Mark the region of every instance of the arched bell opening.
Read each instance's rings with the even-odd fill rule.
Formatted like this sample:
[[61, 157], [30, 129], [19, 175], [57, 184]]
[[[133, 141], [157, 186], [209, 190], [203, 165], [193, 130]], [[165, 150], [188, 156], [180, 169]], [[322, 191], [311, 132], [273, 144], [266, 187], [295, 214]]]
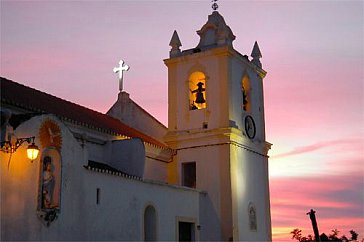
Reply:
[[196, 71], [191, 74], [189, 78], [189, 109], [192, 110], [202, 109], [207, 107], [206, 86], [206, 77], [204, 73], [199, 71]]
[[251, 87], [250, 80], [248, 76], [249, 75], [244, 75], [241, 82], [242, 98], [242, 108], [244, 111], [251, 112]]

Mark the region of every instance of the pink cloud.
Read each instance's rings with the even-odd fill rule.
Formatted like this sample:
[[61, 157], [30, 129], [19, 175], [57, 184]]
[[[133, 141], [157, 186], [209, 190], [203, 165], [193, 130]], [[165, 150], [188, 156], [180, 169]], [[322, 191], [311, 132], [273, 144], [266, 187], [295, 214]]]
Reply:
[[278, 231], [274, 236], [274, 241], [289, 241], [290, 237], [289, 232], [296, 228], [302, 229], [305, 235], [312, 234], [312, 230], [310, 221], [306, 213], [312, 208], [318, 212], [316, 214], [318, 221], [320, 233], [330, 233], [331, 229], [336, 228], [348, 235], [348, 231], [352, 229], [362, 235], [364, 234], [364, 228], [363, 191], [364, 183], [362, 179], [363, 174], [359, 172], [340, 176], [300, 178], [274, 178], [270, 180], [272, 220], [273, 231]]
[[341, 140], [335, 140], [319, 142], [314, 144], [305, 146], [297, 147], [292, 150], [288, 152], [279, 154], [272, 156], [272, 158], [280, 158], [290, 156], [297, 155], [305, 153], [312, 152], [317, 150], [335, 146], [343, 146], [343, 145], [347, 146], [347, 145], [351, 146], [355, 145], [357, 146], [361, 146], [363, 141], [362, 139], [346, 139]]
[[1, 75], [13, 74], [17, 73], [27, 73], [28, 75], [32, 75], [41, 73], [52, 72], [56, 73], [62, 71], [71, 67], [78, 63], [80, 54], [76, 51], [73, 50], [59, 49], [55, 47], [51, 48], [43, 47], [32, 47], [24, 48], [19, 47], [15, 48], [9, 48], [2, 51], [2, 58], [1, 56], [2, 64], [2, 71]]

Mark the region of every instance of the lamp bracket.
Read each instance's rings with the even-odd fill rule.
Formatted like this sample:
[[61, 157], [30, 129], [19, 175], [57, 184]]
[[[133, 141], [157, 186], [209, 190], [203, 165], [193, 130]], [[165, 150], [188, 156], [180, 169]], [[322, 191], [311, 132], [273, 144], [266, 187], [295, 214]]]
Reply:
[[15, 143], [11, 143], [11, 141], [4, 141], [0, 143], [1, 148], [0, 150], [6, 153], [15, 153], [18, 148], [25, 142], [29, 143], [34, 143], [35, 136], [31, 136], [33, 137], [23, 138], [17, 138]]

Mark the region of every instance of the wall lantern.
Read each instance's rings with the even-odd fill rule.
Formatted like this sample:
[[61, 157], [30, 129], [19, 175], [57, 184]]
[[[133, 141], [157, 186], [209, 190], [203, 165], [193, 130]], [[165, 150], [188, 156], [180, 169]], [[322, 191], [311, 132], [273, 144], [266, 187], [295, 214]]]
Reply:
[[37, 145], [35, 145], [34, 138], [35, 140], [35, 136], [31, 136], [33, 137], [23, 138], [17, 138], [14, 144], [10, 141], [5, 141], [1, 142], [1, 151], [12, 154], [15, 153], [18, 148], [25, 142], [27, 142], [29, 145], [27, 149], [27, 157], [32, 161], [36, 159], [39, 153], [39, 149]]

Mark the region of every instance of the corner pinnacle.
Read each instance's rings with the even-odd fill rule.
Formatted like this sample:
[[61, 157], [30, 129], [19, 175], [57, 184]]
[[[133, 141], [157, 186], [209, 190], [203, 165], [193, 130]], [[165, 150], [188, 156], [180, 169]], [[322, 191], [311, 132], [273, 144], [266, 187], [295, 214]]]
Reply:
[[251, 56], [253, 58], [251, 62], [257, 66], [261, 68], [262, 68], [262, 65], [260, 61], [260, 58], [262, 58], [262, 55], [257, 42], [256, 40], [252, 51]]
[[257, 42], [256, 40], [251, 54], [251, 57], [253, 57], [253, 59], [258, 59], [262, 58], [262, 55]]

